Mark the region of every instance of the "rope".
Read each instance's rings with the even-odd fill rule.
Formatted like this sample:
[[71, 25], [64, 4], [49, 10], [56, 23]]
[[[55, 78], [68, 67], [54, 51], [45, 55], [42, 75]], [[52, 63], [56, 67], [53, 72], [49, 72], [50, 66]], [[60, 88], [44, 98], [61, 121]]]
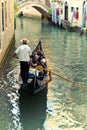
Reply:
[[73, 84], [74, 85], [75, 85], [80, 88], [83, 89], [87, 90], [87, 86], [83, 86], [78, 83], [71, 80], [67, 78], [62, 76], [62, 75], [51, 71], [52, 74], [57, 76]]

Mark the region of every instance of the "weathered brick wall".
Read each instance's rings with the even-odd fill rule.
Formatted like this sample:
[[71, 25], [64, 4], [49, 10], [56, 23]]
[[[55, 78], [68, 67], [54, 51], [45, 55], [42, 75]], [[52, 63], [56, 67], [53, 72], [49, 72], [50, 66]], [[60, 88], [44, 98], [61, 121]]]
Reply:
[[[1, 21], [0, 19], [1, 23], [1, 30], [0, 35], [1, 33], [0, 37], [1, 35], [1, 39], [0, 54], [0, 63], [1, 63], [9, 46], [13, 37], [14, 33], [14, 0], [9, 0], [11, 1], [5, 0], [0, 0], [0, 10], [1, 14], [0, 12], [0, 17]], [[2, 11], [2, 7], [3, 9], [3, 14]]]

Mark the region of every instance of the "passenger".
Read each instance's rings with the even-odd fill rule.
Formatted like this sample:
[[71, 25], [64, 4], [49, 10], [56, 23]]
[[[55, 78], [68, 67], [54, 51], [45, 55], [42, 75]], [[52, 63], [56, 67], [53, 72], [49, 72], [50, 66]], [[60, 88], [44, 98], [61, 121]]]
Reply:
[[47, 68], [46, 63], [46, 59], [43, 57], [42, 57], [39, 63], [40, 63], [39, 66], [40, 64], [43, 68], [43, 72], [45, 73], [42, 74], [46, 75], [47, 73], [46, 66]]
[[42, 55], [43, 57], [43, 53], [41, 49], [39, 47], [37, 50], [37, 54], [39, 57], [39, 59]]
[[40, 60], [40, 63], [45, 69], [46, 65], [46, 59], [44, 57]]
[[35, 62], [38, 66], [39, 59], [39, 57], [36, 51], [34, 54], [34, 64]]
[[39, 55], [38, 57], [37, 52], [35, 52], [31, 57], [31, 65], [34, 67], [38, 65], [39, 59], [38, 61]]

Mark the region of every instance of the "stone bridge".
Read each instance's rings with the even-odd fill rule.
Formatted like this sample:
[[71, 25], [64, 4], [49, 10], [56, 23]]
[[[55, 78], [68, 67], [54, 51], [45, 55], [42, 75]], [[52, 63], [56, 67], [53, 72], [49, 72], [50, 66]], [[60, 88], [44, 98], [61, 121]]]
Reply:
[[46, 2], [44, 2], [40, 0], [21, 0], [23, 1], [19, 1], [18, 4], [18, 13], [22, 12], [24, 10], [28, 7], [33, 7], [34, 8], [41, 13], [43, 17], [47, 18], [50, 22], [51, 20], [51, 15], [49, 13], [50, 3], [46, 0]]

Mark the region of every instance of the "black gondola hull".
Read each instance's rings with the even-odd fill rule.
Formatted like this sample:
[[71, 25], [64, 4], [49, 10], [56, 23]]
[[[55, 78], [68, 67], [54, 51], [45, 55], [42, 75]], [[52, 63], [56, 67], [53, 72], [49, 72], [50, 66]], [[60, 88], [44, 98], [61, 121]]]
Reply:
[[35, 82], [35, 79], [32, 79], [31, 83], [26, 84], [22, 84], [19, 90], [20, 95], [21, 94], [26, 93], [30, 94], [28, 93], [35, 94], [39, 92], [40, 92], [46, 88], [47, 88], [47, 84], [43, 82], [46, 82], [43, 80], [38, 80], [37, 78]]
[[[43, 71], [47, 69], [47, 65], [46, 63], [44, 69], [43, 66], [39, 65], [37, 65], [35, 69], [34, 65], [32, 68], [34, 69], [35, 73], [32, 74], [32, 72], [31, 74], [29, 70], [29, 76], [28, 80], [29, 80], [27, 84], [22, 84], [19, 90], [20, 95], [22, 93], [33, 93], [33, 94], [37, 93], [41, 91], [45, 88], [47, 88], [47, 85], [45, 81], [47, 77], [46, 75], [46, 71], [45, 74], [44, 72], [42, 76], [41, 72], [42, 74], [42, 68], [43, 70]], [[38, 47], [40, 49], [42, 53], [44, 58], [46, 59], [45, 56], [44, 52], [42, 48], [41, 41], [40, 41], [32, 53], [33, 56], [36, 51], [37, 53]], [[38, 71], [38, 75], [36, 74]]]

